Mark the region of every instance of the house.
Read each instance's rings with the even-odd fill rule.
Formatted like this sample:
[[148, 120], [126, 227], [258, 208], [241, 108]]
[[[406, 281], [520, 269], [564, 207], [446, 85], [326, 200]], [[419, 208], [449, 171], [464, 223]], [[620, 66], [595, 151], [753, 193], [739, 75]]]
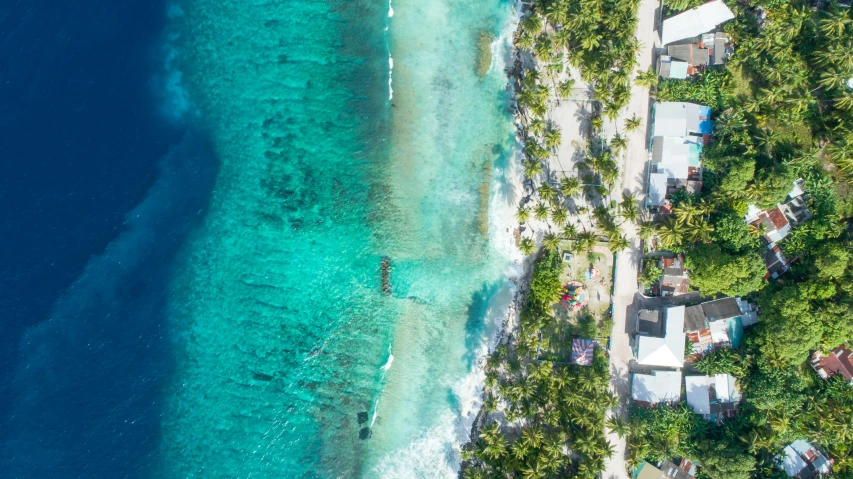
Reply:
[[669, 18], [663, 21], [661, 39], [662, 45], [668, 45], [678, 41], [696, 37], [704, 33], [711, 32], [720, 25], [734, 18], [734, 14], [725, 4], [722, 0], [714, 0]]
[[672, 461], [665, 461], [661, 464], [660, 469], [645, 461], [637, 467], [633, 474], [633, 479], [693, 479], [696, 471], [696, 467], [690, 460], [682, 459], [677, 467]]
[[674, 257], [662, 257], [659, 264], [663, 272], [660, 284], [660, 296], [674, 296], [689, 293], [690, 282], [687, 271], [683, 267], [684, 260], [683, 255], [679, 254]]
[[776, 457], [778, 465], [782, 468], [789, 477], [800, 479], [808, 479], [828, 474], [830, 472], [833, 461], [824, 454], [816, 447], [804, 440], [797, 440], [785, 448], [782, 455]]
[[592, 363], [595, 345], [595, 341], [591, 339], [573, 338], [572, 341], [572, 348], [571, 363], [574, 364], [586, 366], [590, 366]]
[[680, 401], [681, 395], [681, 390], [682, 376], [680, 371], [654, 371], [650, 374], [638, 374], [636, 373], [632, 375], [632, 399], [640, 405], [650, 407], [662, 403], [674, 403]]
[[713, 129], [713, 123], [710, 119], [711, 109], [706, 106], [683, 102], [662, 102], [655, 104], [652, 142], [651, 146], [652, 158], [649, 173], [647, 203], [651, 206], [661, 208], [668, 204], [667, 198], [678, 191], [685, 190], [689, 193], [699, 193], [702, 187], [702, 172], [700, 158], [702, 147], [708, 142]]
[[794, 187], [788, 195], [785, 203], [778, 204], [775, 208], [767, 210], [760, 210], [753, 205], [750, 205], [745, 218], [746, 223], [762, 231], [767, 242], [774, 243], [781, 241], [791, 232], [793, 228], [812, 217], [804, 197], [805, 193], [802, 187], [804, 182], [801, 178], [794, 182]]
[[713, 350], [723, 347], [739, 347], [743, 327], [757, 324], [757, 312], [755, 306], [739, 298], [727, 297], [692, 306], [686, 308], [685, 313], [684, 332], [687, 336], [687, 340], [692, 346], [691, 360], [697, 360]]
[[712, 376], [685, 376], [685, 387], [688, 404], [695, 413], [701, 415], [705, 420], [720, 423], [725, 418], [734, 417], [741, 399], [741, 395], [737, 387], [735, 378], [726, 374], [719, 374]]
[[679, 368], [683, 366], [685, 343], [684, 327], [685, 309], [684, 305], [666, 308], [665, 317], [661, 317], [660, 311], [656, 315], [648, 310], [643, 310], [638, 313], [637, 324], [637, 333], [634, 352], [638, 363], [642, 365]]
[[772, 278], [776, 279], [790, 269], [791, 260], [787, 259], [779, 247], [779, 246], [772, 242], [766, 246], [763, 255], [762, 255], [767, 269], [767, 273], [764, 277], [764, 279]]
[[703, 71], [712, 66], [725, 64], [728, 55], [733, 51], [729, 45], [729, 37], [723, 32], [714, 32], [700, 35], [699, 40], [692, 39], [684, 43], [672, 44], [666, 47], [666, 53], [659, 56], [657, 66], [659, 75], [664, 78], [677, 79], [685, 79]]
[[853, 386], [853, 351], [843, 345], [836, 348], [826, 355], [819, 351], [815, 352], [812, 357], [811, 364], [819, 376], [824, 379], [828, 379], [834, 376], [840, 375]]

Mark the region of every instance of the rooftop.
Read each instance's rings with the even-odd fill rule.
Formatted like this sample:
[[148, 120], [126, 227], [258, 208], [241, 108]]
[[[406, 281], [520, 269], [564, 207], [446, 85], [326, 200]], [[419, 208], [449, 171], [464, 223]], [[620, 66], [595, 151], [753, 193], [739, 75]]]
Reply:
[[714, 0], [674, 16], [663, 21], [661, 42], [665, 45], [681, 40], [694, 37], [713, 30], [719, 25], [734, 18], [732, 11], [720, 0]]
[[653, 371], [652, 374], [633, 374], [632, 379], [632, 397], [634, 400], [652, 405], [664, 402], [676, 402], [680, 400], [681, 394], [681, 371]]
[[652, 366], [673, 367], [682, 368], [684, 361], [685, 337], [683, 329], [684, 325], [685, 309], [684, 305], [667, 308], [666, 312], [663, 337], [638, 336], [637, 341], [636, 357], [639, 364]]
[[813, 358], [812, 363], [819, 375], [825, 379], [827, 379], [836, 375], [841, 375], [846, 381], [853, 381], [853, 351], [843, 345], [836, 348], [826, 355], [816, 352]]

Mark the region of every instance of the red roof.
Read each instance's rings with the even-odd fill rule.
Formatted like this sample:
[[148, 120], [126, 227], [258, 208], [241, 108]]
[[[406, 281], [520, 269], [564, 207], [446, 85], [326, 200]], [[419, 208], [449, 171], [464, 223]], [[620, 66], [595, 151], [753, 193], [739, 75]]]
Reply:
[[853, 351], [843, 346], [839, 346], [830, 353], [820, 359], [819, 362], [820, 367], [825, 370], [829, 377], [839, 374], [847, 380], [853, 380]]
[[782, 212], [778, 207], [768, 211], [768, 217], [776, 229], [777, 230], [781, 229], [789, 224], [787, 219], [783, 212]]

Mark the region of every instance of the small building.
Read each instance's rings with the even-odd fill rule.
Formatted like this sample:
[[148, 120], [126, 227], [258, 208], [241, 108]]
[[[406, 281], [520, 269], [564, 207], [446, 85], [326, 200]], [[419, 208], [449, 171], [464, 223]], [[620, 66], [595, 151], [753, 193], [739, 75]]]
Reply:
[[716, 349], [722, 348], [739, 347], [743, 327], [757, 324], [757, 312], [755, 306], [739, 298], [726, 297], [685, 308], [684, 332], [687, 337], [687, 341], [692, 344], [692, 352], [689, 360], [696, 360]]
[[[651, 329], [652, 324], [646, 320], [650, 316], [642, 311], [638, 314], [637, 325], [638, 334], [635, 338], [635, 347], [634, 351], [638, 364], [650, 366], [681, 368], [684, 362], [685, 336], [684, 332], [685, 306], [676, 306], [667, 308], [663, 322], [659, 328]], [[661, 324], [659, 315], [656, 324]], [[641, 324], [641, 318], [648, 324]], [[644, 333], [644, 329], [650, 332]]]
[[663, 272], [660, 284], [660, 292], [661, 296], [674, 296], [689, 293], [690, 282], [687, 271], [683, 267], [684, 260], [683, 255], [679, 254], [674, 257], [662, 257], [660, 261], [660, 266]]
[[663, 102], [655, 104], [654, 111], [653, 136], [651, 145], [652, 157], [649, 172], [647, 203], [656, 208], [665, 208], [671, 195], [682, 190], [695, 193], [700, 192], [702, 187], [702, 172], [700, 158], [702, 147], [709, 141], [713, 128], [713, 123], [710, 119], [711, 109], [707, 106], [683, 102]]
[[642, 406], [650, 407], [662, 403], [675, 403], [680, 401], [681, 397], [681, 390], [682, 376], [680, 371], [654, 371], [650, 374], [632, 374], [632, 399]]
[[790, 264], [793, 262], [787, 258], [776, 243], [771, 242], [766, 247], [762, 256], [768, 273], [764, 276], [764, 279], [772, 278], [776, 279], [790, 269]]
[[664, 20], [662, 26], [661, 43], [667, 45], [682, 40], [693, 38], [714, 30], [720, 25], [734, 18], [734, 14], [725, 4], [722, 0], [714, 0]]
[[705, 420], [720, 423], [723, 419], [735, 417], [741, 399], [741, 395], [736, 385], [735, 377], [725, 374], [718, 374], [713, 376], [685, 376], [685, 387], [688, 404], [695, 413], [701, 415]]
[[776, 457], [778, 465], [782, 468], [789, 477], [800, 479], [809, 479], [815, 477], [819, 477], [830, 473], [833, 461], [826, 456], [821, 450], [804, 440], [796, 440], [788, 446], [784, 448], [782, 455]]
[[825, 355], [819, 351], [815, 352], [812, 357], [811, 364], [819, 376], [824, 379], [828, 379], [834, 376], [840, 375], [853, 386], [853, 352], [843, 344], [834, 349], [829, 353]]
[[691, 39], [666, 46], [666, 54], [659, 55], [657, 66], [659, 75], [664, 78], [675, 79], [684, 79], [705, 71], [710, 67], [726, 64], [728, 55], [733, 51], [729, 45], [729, 37], [723, 32], [704, 33], [696, 39]]
[[572, 350], [571, 363], [584, 366], [588, 366], [592, 365], [593, 355], [594, 355], [595, 341], [591, 339], [573, 338], [572, 341]]
[[802, 187], [804, 182], [801, 178], [794, 182], [794, 187], [788, 195], [785, 203], [777, 204], [776, 208], [765, 210], [760, 210], [751, 204], [745, 217], [746, 223], [760, 229], [768, 243], [776, 243], [783, 239], [798, 225], [810, 219], [812, 215], [807, 206]]
[[641, 463], [635, 470], [632, 476], [633, 479], [693, 479], [696, 472], [696, 467], [690, 460], [682, 459], [678, 465], [670, 461], [664, 461], [658, 468], [647, 462]]
[[655, 104], [654, 113], [654, 123], [653, 136], [686, 138], [690, 136], [704, 137], [704, 135], [710, 135], [713, 131], [713, 123], [710, 119], [711, 113], [711, 108], [707, 106], [685, 102], [660, 102]]

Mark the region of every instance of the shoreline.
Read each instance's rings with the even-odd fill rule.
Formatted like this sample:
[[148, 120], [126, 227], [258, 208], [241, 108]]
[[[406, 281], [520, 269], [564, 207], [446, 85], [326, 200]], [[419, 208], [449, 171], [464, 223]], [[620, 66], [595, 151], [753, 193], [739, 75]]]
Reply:
[[[513, 259], [513, 263], [520, 265], [520, 276], [506, 278], [514, 287], [513, 297], [507, 307], [503, 323], [489, 340], [486, 355], [478, 359], [482, 364], [502, 344], [509, 344], [519, 325], [519, 319], [530, 285], [535, 257], [522, 254], [519, 259]], [[513, 7], [517, 23], [511, 38], [511, 48], [505, 72], [507, 80], [506, 88], [511, 92], [512, 119], [515, 136], [514, 152], [512, 156], [513, 164], [520, 167], [524, 156], [522, 149], [523, 144], [522, 140], [523, 134], [516, 94], [521, 78], [522, 65], [521, 52], [516, 46], [516, 39], [522, 28], [521, 21], [524, 17], [527, 8], [521, 0], [515, 0]], [[489, 416], [485, 411], [486, 391], [484, 376], [477, 386], [481, 388], [479, 407], [470, 428], [467, 442], [461, 443], [460, 453], [471, 450]], [[508, 210], [511, 217], [514, 253], [519, 253], [519, 242], [524, 231], [514, 216], [513, 210]], [[470, 461], [463, 458], [456, 477], [462, 479], [464, 472]], [[525, 191], [525, 181], [520, 177], [511, 185], [521, 192]]]

